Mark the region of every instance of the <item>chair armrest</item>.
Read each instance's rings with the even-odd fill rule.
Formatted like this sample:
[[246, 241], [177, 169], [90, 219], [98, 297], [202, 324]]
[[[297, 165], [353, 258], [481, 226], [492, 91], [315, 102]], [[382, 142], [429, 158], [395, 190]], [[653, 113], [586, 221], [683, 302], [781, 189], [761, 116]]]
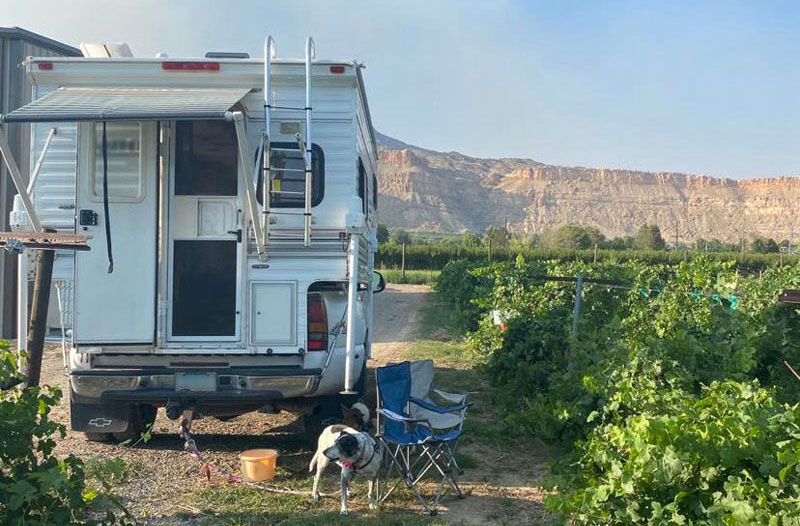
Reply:
[[425, 409], [442, 414], [459, 412], [473, 405], [472, 403], [467, 403], [456, 406], [439, 406], [414, 397], [410, 397], [409, 401]]
[[446, 400], [451, 403], [460, 404], [464, 403], [468, 395], [467, 393], [455, 393], [449, 392], [434, 388], [431, 390], [444, 400]]
[[393, 421], [407, 423], [424, 423], [429, 424], [429, 421], [426, 419], [408, 417], [387, 409], [378, 409], [378, 413]]

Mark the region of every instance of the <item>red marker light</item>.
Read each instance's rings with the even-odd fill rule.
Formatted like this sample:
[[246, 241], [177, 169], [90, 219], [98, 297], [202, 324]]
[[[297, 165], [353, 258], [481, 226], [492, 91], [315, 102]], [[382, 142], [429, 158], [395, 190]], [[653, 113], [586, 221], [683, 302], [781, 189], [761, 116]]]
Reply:
[[336, 74], [341, 74], [345, 72], [345, 66], [343, 65], [331, 65], [329, 68], [330, 72]]
[[169, 62], [162, 62], [162, 69], [165, 70], [198, 71], [220, 71], [220, 64], [217, 62], [186, 61], [177, 62], [171, 61]]
[[38, 70], [44, 70], [48, 71], [53, 69], [53, 63], [51, 62], [41, 62], [37, 63]]

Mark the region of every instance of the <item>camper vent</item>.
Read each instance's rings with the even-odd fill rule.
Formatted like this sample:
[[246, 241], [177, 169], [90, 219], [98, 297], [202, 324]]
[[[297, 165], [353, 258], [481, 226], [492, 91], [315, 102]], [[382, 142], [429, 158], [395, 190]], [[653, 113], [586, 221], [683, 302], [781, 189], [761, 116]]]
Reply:
[[245, 52], [222, 52], [210, 51], [205, 54], [205, 58], [220, 59], [246, 59], [250, 58], [249, 54]]

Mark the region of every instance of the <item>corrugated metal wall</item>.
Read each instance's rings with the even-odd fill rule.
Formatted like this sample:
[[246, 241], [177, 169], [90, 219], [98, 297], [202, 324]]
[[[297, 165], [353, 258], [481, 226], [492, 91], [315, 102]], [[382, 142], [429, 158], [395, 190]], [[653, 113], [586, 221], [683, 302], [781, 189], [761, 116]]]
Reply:
[[[31, 100], [31, 86], [20, 63], [28, 56], [60, 56], [66, 54], [55, 50], [51, 46], [39, 45], [28, 39], [0, 33], [0, 113], [7, 113]], [[9, 338], [16, 336], [16, 257], [8, 255], [5, 251], [1, 251], [0, 261], [0, 337]], [[6, 124], [5, 128], [11, 148], [24, 176], [30, 173], [30, 124]], [[9, 231], [9, 213], [12, 209], [15, 190], [4, 163], [0, 163], [0, 224], [3, 231]]]

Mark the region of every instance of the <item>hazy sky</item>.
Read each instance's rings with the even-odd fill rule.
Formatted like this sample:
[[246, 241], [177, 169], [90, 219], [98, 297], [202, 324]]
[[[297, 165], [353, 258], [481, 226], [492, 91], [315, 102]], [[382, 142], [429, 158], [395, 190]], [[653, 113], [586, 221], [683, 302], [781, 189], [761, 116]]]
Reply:
[[208, 50], [246, 51], [259, 58], [266, 34], [275, 36], [279, 56], [301, 57], [305, 35], [314, 35], [320, 58], [358, 58], [366, 63], [367, 88], [375, 127], [381, 132], [424, 147], [487, 157], [524, 157], [555, 164], [687, 172], [734, 177], [800, 175], [800, 3], [771, 1], [548, 1], [362, 1], [170, 0], [0, 0], [0, 26], [17, 25], [68, 43], [127, 41], [137, 55], [201, 56]]

